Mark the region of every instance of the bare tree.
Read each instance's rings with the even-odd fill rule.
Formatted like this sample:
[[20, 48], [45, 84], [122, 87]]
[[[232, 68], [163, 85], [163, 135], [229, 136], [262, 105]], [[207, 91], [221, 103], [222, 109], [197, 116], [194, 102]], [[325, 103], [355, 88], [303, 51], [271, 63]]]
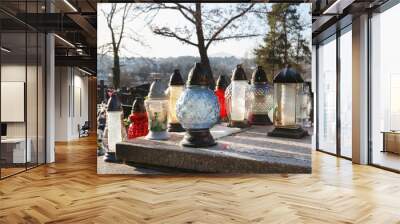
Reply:
[[[186, 44], [193, 46], [197, 48], [201, 59], [201, 62], [207, 70], [211, 80], [210, 88], [214, 88], [215, 84], [207, 51], [214, 42], [232, 39], [238, 39], [259, 36], [250, 24], [255, 21], [243, 23], [246, 14], [248, 14], [255, 8], [255, 4], [232, 4], [231, 7], [205, 7], [200, 3], [187, 4], [175, 3], [155, 3], [146, 8], [147, 12], [151, 11], [168, 10], [177, 10], [191, 26], [183, 25], [180, 27], [171, 28], [166, 26], [151, 25], [151, 28], [154, 33], [162, 36], [174, 38]], [[195, 37], [191, 36], [195, 33]]]
[[[113, 3], [109, 5], [110, 7], [103, 7], [101, 11], [103, 15], [106, 20], [107, 26], [110, 32], [111, 36], [111, 42], [98, 47], [102, 54], [112, 53], [113, 57], [113, 66], [112, 70], [113, 78], [113, 85], [116, 90], [120, 87], [120, 77], [121, 73], [120, 64], [120, 50], [124, 48], [123, 41], [125, 39], [130, 39], [134, 41], [139, 42], [143, 44], [140, 39], [140, 35], [127, 27], [127, 24], [140, 15], [141, 11], [136, 10], [139, 8], [134, 7], [134, 3], [127, 3], [123, 4], [117, 3]], [[108, 4], [104, 5], [108, 6]]]

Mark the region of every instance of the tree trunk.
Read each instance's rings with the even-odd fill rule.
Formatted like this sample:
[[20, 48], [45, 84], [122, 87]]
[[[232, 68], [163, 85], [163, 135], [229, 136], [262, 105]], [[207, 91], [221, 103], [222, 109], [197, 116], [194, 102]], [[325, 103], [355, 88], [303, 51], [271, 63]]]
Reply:
[[208, 75], [209, 83], [209, 88], [212, 90], [214, 90], [215, 86], [215, 82], [212, 71], [211, 67], [207, 53], [207, 51], [204, 46], [202, 47], [199, 46], [199, 51], [202, 65], [203, 65], [209, 76]]
[[119, 87], [120, 89], [120, 63], [118, 51], [119, 50], [115, 51], [114, 52], [114, 56], [113, 73], [113, 84], [116, 91]]
[[198, 41], [198, 48], [201, 60], [202, 65], [203, 65], [207, 72], [209, 81], [209, 88], [212, 90], [216, 89], [215, 88], [215, 82], [212, 71], [207, 52], [205, 45], [204, 35], [202, 27], [201, 8], [201, 3], [196, 3], [196, 17], [195, 15], [196, 23], [196, 33]]
[[283, 22], [284, 38], [284, 64], [287, 65], [288, 63], [288, 37], [287, 22], [286, 17], [287, 19], [286, 12], [285, 15], [282, 22]]

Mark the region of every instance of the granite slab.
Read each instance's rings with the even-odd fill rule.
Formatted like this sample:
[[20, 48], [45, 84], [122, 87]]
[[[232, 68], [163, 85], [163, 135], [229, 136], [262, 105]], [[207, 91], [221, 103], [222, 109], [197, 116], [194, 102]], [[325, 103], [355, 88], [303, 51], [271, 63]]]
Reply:
[[192, 148], [179, 146], [179, 143], [183, 136], [181, 133], [170, 133], [170, 139], [166, 141], [152, 141], [139, 138], [129, 141], [118, 143], [116, 147], [116, 154], [118, 158], [127, 163], [131, 163], [138, 164], [149, 167], [162, 167], [175, 168], [181, 170], [210, 173], [311, 173], [311, 154], [310, 139], [306, 139], [302, 141], [292, 141], [288, 139], [267, 137], [267, 133], [271, 127], [259, 126], [255, 126], [245, 129], [231, 129], [222, 125], [217, 125], [211, 131], [212, 135], [217, 139], [218, 145], [206, 148]]

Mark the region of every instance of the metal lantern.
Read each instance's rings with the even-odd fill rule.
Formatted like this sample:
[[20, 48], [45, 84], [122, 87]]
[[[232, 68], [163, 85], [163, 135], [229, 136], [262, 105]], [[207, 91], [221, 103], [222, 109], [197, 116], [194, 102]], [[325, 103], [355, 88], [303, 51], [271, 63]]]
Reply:
[[237, 65], [236, 69], [233, 72], [231, 86], [231, 95], [229, 108], [230, 114], [230, 127], [236, 127], [242, 128], [248, 126], [246, 101], [248, 88], [249, 87], [245, 72], [241, 65]]
[[268, 125], [272, 124], [272, 123], [268, 115], [269, 111], [273, 108], [273, 101], [272, 86], [268, 84], [267, 76], [262, 67], [263, 66], [258, 66], [252, 75], [251, 84], [249, 92], [249, 121], [251, 124], [262, 125]]
[[306, 131], [302, 129], [302, 125], [298, 122], [299, 120], [301, 104], [300, 95], [302, 91], [303, 83], [304, 82], [302, 78], [298, 72], [288, 66], [287, 66], [277, 74], [274, 79], [274, 123], [275, 129], [267, 134], [271, 136], [293, 138], [301, 138], [309, 134]]
[[131, 139], [138, 137], [145, 136], [148, 134], [148, 120], [146, 110], [144, 106], [144, 102], [142, 98], [137, 97], [134, 102], [132, 108], [132, 112], [130, 116], [129, 115], [129, 119], [131, 123], [129, 126], [128, 131], [128, 138]]
[[209, 89], [209, 81], [207, 72], [201, 65], [200, 63], [196, 63], [189, 73], [186, 88], [176, 104], [177, 116], [184, 129], [186, 129], [186, 133], [181, 143], [182, 146], [195, 147], [205, 147], [215, 145], [216, 143], [212, 137], [209, 129], [218, 121], [220, 112], [217, 98], [212, 90]]
[[171, 132], [183, 132], [185, 131], [180, 124], [176, 115], [176, 103], [179, 98], [181, 95], [184, 89], [184, 83], [180, 73], [179, 70], [174, 70], [174, 73], [171, 75], [168, 90], [167, 88], [168, 103], [169, 107], [168, 120], [168, 131]]
[[227, 114], [225, 100], [225, 90], [227, 86], [227, 83], [225, 75], [220, 75], [217, 81], [216, 89], [215, 90], [215, 94], [217, 97], [219, 103], [220, 111], [220, 120], [222, 121], [226, 121], [227, 119]]
[[149, 132], [145, 138], [152, 140], [164, 140], [168, 139], [167, 127], [168, 115], [168, 100], [166, 96], [161, 82], [159, 78], [156, 78], [154, 82], [151, 84], [148, 96], [145, 102], [146, 112], [147, 110]]
[[116, 143], [121, 142], [122, 140], [122, 107], [119, 99], [116, 92], [113, 92], [108, 101], [107, 108], [107, 118], [108, 140], [108, 150], [105, 155], [104, 160], [104, 161], [109, 162], [115, 162], [116, 160], [115, 152], [116, 150]]

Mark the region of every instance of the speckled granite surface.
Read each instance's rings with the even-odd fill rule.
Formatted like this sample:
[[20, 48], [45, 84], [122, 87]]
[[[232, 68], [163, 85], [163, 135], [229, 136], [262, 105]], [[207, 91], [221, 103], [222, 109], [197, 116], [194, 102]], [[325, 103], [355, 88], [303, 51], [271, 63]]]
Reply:
[[[188, 172], [192, 171], [218, 173], [311, 173], [311, 137], [309, 136], [301, 140], [267, 137], [266, 133], [274, 127], [256, 126], [243, 130], [238, 129], [232, 130], [222, 126], [217, 125], [212, 133], [218, 140], [218, 145], [210, 148], [188, 148], [179, 146], [179, 142], [182, 138], [183, 134], [171, 134], [170, 140], [166, 141], [150, 141], [138, 138], [132, 141], [122, 143], [117, 145], [117, 156], [125, 161], [134, 162], [136, 165], [116, 164], [103, 163], [101, 159], [98, 160], [98, 174], [161, 174], [179, 172], [183, 170]], [[169, 167], [166, 169], [159, 167]]]

